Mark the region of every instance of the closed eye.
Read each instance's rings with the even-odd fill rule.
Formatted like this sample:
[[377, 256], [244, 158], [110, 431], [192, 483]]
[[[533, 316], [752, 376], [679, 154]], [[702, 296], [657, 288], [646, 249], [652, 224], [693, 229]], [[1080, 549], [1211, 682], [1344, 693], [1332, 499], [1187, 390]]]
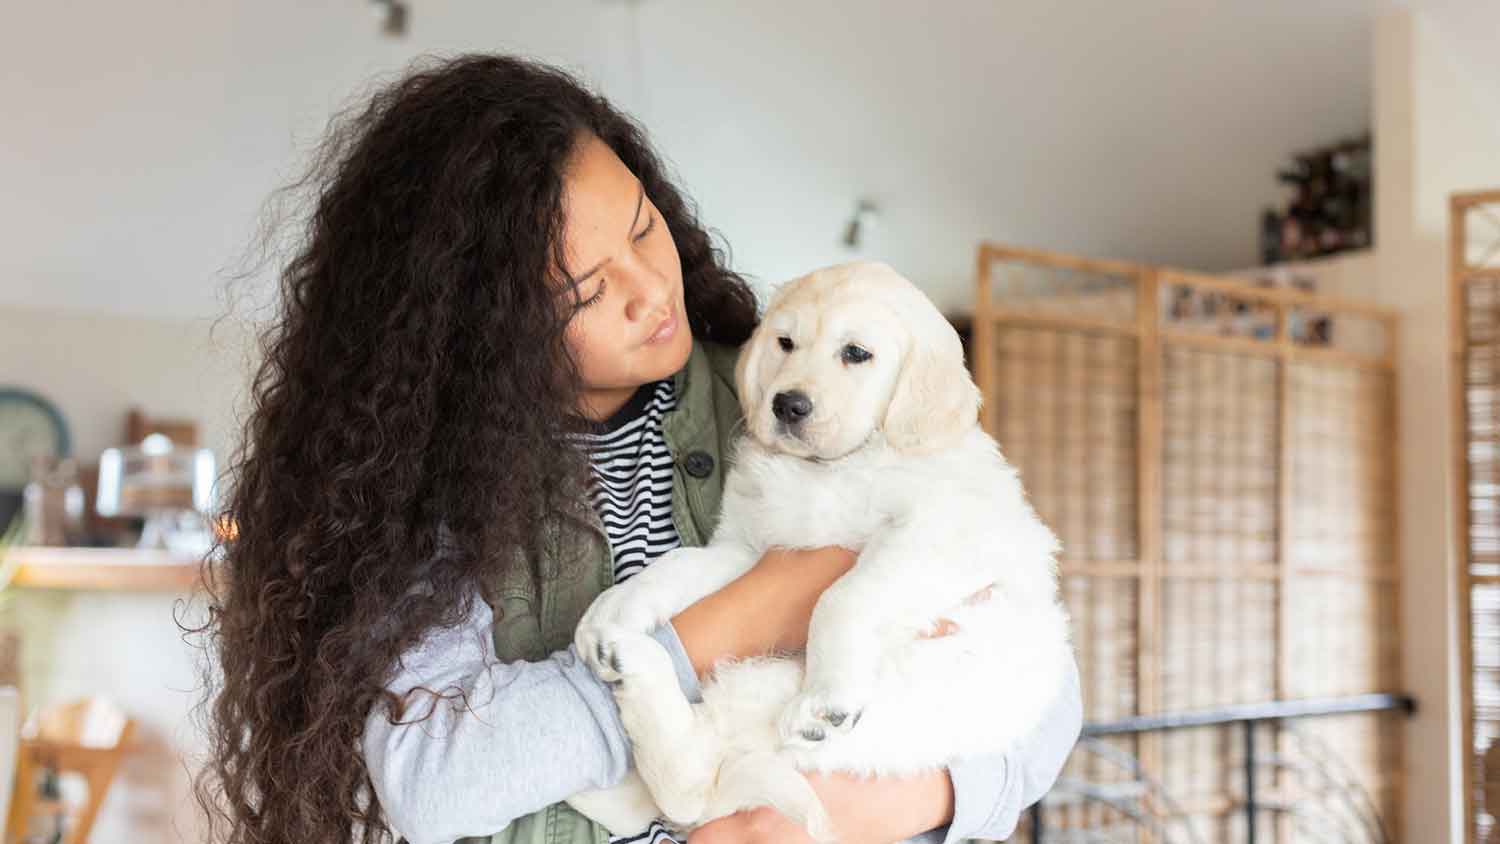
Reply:
[[638, 234], [633, 238], [637, 242], [642, 241], [653, 232], [658, 218], [653, 214], [649, 217], [647, 226]]
[[604, 296], [607, 279], [601, 278], [599, 286], [596, 292], [590, 297], [577, 303], [574, 310], [581, 310], [595, 304], [601, 300]]

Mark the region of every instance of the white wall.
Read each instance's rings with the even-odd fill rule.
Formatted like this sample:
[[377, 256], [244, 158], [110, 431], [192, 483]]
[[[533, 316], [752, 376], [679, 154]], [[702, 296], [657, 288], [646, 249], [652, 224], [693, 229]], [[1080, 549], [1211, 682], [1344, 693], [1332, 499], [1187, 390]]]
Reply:
[[1406, 733], [1407, 772], [1406, 841], [1460, 840], [1462, 828], [1453, 563], [1450, 546], [1453, 506], [1447, 449], [1450, 428], [1448, 338], [1448, 197], [1455, 191], [1500, 187], [1500, 88], [1489, 87], [1491, 76], [1473, 73], [1454, 41], [1422, 15], [1398, 10], [1378, 20], [1374, 53], [1377, 205], [1375, 278], [1364, 295], [1399, 308], [1402, 315], [1399, 363], [1401, 510], [1403, 685], [1419, 699], [1420, 712]]
[[867, 252], [891, 260], [949, 306], [969, 302], [975, 242], [982, 237], [1184, 266], [1222, 268], [1254, 263], [1258, 209], [1278, 194], [1272, 175], [1288, 151], [1365, 129], [1368, 119], [1370, 0], [1198, 4], [1181, 0], [1001, 3], [955, 0], [936, 6], [892, 0], [632, 0], [457, 0], [412, 4], [412, 33], [400, 42], [380, 37], [364, 0], [265, 0], [253, 3], [56, 1], [11, 12], [0, 30], [0, 93], [6, 130], [0, 134], [0, 230], [18, 234], [0, 254], [0, 302], [137, 313], [214, 314], [220, 310], [221, 271], [236, 264], [264, 195], [289, 177], [333, 108], [425, 51], [512, 50], [573, 66], [646, 124], [703, 208], [705, 221], [726, 234], [740, 269], [776, 282], [849, 255], [836, 243], [858, 197], [872, 194], [886, 210]]
[[244, 322], [226, 319], [149, 317], [0, 304], [0, 384], [21, 386], [39, 392], [58, 406], [71, 430], [74, 454], [87, 462], [96, 462], [102, 449], [122, 444], [126, 414], [131, 406], [139, 406], [148, 416], [193, 419], [199, 423], [200, 445], [213, 449], [222, 468], [236, 435], [236, 405], [245, 389], [252, 345]]

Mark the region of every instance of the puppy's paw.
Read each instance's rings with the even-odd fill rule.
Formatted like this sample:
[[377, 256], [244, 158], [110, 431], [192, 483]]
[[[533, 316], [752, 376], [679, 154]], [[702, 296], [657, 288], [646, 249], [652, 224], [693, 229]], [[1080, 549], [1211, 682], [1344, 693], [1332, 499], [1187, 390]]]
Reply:
[[582, 625], [575, 631], [574, 648], [579, 658], [583, 660], [589, 667], [602, 677], [601, 668], [600, 650], [602, 643], [599, 629], [591, 626]]
[[867, 695], [835, 692], [804, 691], [793, 698], [783, 712], [778, 725], [782, 742], [789, 747], [811, 747], [847, 733], [856, 726], [863, 712]]
[[618, 690], [630, 684], [644, 680], [659, 682], [664, 678], [675, 684], [675, 672], [670, 656], [658, 642], [647, 634], [612, 626], [580, 629], [579, 639], [588, 641], [589, 650], [585, 659], [601, 680]]
[[648, 581], [633, 579], [615, 585], [607, 589], [595, 598], [580, 620], [580, 626], [617, 626], [644, 632], [659, 621], [658, 600], [661, 596], [657, 595]]
[[650, 590], [631, 580], [612, 587], [598, 596], [583, 615], [575, 632], [574, 644], [578, 654], [597, 670], [603, 665], [598, 656], [598, 649], [601, 643], [601, 630], [614, 629], [645, 633], [660, 623], [663, 619]]
[[616, 642], [600, 638], [595, 641], [592, 647], [592, 658], [588, 660], [591, 667], [603, 682], [612, 686], [620, 686], [624, 681], [624, 662], [619, 655]]

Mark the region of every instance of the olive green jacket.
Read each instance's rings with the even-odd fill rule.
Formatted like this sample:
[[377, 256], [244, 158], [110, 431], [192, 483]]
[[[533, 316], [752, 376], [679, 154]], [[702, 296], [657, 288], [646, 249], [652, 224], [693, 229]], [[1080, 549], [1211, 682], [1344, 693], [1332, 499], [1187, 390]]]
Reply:
[[[576, 625], [596, 596], [613, 583], [612, 555], [603, 526], [582, 495], [573, 509], [560, 513], [540, 526], [537, 552], [542, 582], [535, 583], [526, 565], [514, 565], [495, 593], [494, 643], [499, 660], [540, 660], [572, 643]], [[717, 523], [730, 444], [742, 420], [733, 377], [738, 349], [696, 341], [686, 366], [673, 377], [678, 406], [663, 418], [663, 436], [673, 458], [672, 519], [683, 546], [701, 546], [707, 542]], [[610, 838], [606, 830], [561, 802], [515, 820], [491, 839], [492, 844], [603, 844]]]

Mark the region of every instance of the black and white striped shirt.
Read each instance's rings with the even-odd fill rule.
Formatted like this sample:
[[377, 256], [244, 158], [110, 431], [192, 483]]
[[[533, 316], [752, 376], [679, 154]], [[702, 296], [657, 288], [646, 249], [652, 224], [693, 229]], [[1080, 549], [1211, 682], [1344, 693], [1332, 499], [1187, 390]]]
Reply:
[[[591, 464], [590, 499], [605, 528], [612, 554], [615, 583], [635, 575], [658, 556], [681, 545], [672, 517], [673, 460], [662, 433], [662, 417], [677, 406], [672, 381], [665, 380], [643, 385], [619, 411], [599, 426], [599, 431], [580, 437]], [[655, 822], [638, 834], [611, 837], [611, 844], [677, 844], [677, 840]]]

